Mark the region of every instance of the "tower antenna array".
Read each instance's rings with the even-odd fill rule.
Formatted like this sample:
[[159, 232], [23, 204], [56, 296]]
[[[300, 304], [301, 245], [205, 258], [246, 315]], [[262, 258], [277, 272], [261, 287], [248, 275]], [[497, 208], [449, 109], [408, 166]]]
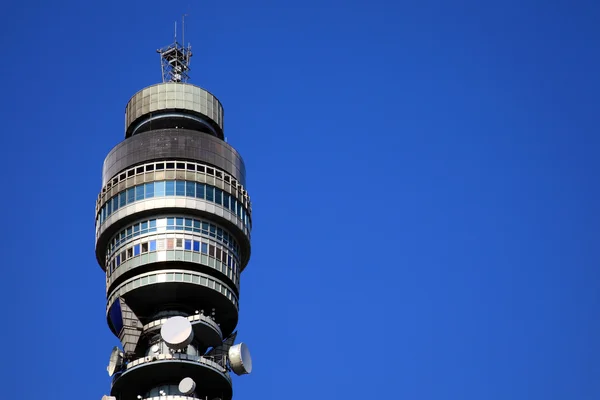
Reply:
[[170, 45], [157, 50], [160, 55], [161, 62], [162, 82], [185, 82], [189, 81], [190, 61], [192, 55], [191, 46], [189, 43], [186, 47], [184, 40], [184, 21], [186, 14], [182, 16], [182, 45], [177, 40], [177, 24], [175, 21], [175, 33], [174, 42]]

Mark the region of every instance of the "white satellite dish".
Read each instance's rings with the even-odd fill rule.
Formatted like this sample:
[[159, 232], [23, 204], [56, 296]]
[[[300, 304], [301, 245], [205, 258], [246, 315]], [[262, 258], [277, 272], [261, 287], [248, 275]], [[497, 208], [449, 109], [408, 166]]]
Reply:
[[115, 346], [112, 351], [107, 369], [108, 374], [112, 377], [116, 371], [121, 369], [123, 364], [123, 354], [118, 347]]
[[181, 393], [185, 395], [188, 395], [193, 393], [196, 387], [196, 383], [195, 382], [192, 378], [187, 377], [183, 379], [180, 381], [178, 388]]
[[101, 400], [116, 400], [116, 397], [112, 396], [104, 395]]
[[237, 375], [242, 375], [251, 373], [252, 369], [252, 362], [249, 350], [247, 346], [243, 343], [240, 343], [231, 347], [230, 348], [228, 353], [229, 357], [229, 362], [232, 369]]
[[193, 331], [191, 323], [187, 318], [178, 316], [167, 319], [168, 320], [161, 326], [161, 336], [163, 340], [169, 348], [177, 350], [185, 347], [191, 343], [193, 339]]

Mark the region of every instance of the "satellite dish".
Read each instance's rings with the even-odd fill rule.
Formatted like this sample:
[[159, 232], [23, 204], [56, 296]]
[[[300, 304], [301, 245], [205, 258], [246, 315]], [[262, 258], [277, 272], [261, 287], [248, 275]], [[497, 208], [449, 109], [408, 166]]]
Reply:
[[159, 350], [159, 346], [156, 344], [151, 347], [151, 352], [153, 353], [157, 353]]
[[116, 400], [116, 397], [107, 395], [104, 395], [101, 400]]
[[121, 369], [123, 364], [123, 354], [118, 347], [115, 346], [112, 351], [107, 369], [108, 374], [112, 377], [116, 371]]
[[232, 369], [237, 375], [242, 375], [251, 373], [252, 369], [252, 361], [248, 347], [244, 343], [240, 343], [229, 348], [229, 362]]
[[196, 384], [192, 378], [187, 377], [183, 379], [180, 381], [178, 388], [181, 393], [185, 395], [188, 395], [193, 393], [196, 387]]
[[168, 320], [161, 326], [161, 336], [163, 340], [169, 348], [177, 350], [185, 347], [190, 344], [193, 339], [193, 331], [191, 323], [187, 318], [178, 316], [167, 319]]

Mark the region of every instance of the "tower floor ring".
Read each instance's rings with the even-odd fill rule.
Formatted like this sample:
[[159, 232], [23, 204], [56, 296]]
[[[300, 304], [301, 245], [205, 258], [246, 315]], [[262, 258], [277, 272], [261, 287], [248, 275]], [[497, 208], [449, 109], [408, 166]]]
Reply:
[[107, 293], [111, 292], [114, 286], [119, 284], [128, 277], [152, 270], [161, 269], [178, 269], [206, 274], [214, 277], [222, 281], [231, 286], [235, 293], [239, 293], [240, 271], [232, 268], [228, 268], [227, 265], [204, 254], [200, 254], [185, 250], [164, 250], [146, 254], [142, 254], [127, 261], [112, 271], [112, 274], [108, 275], [106, 283], [107, 287]]
[[171, 304], [176, 308], [186, 307], [189, 313], [201, 308], [207, 309], [216, 308], [216, 320], [219, 324], [224, 336], [228, 336], [236, 326], [238, 318], [238, 298], [233, 290], [222, 281], [209, 275], [185, 270], [159, 270], [138, 275], [122, 283], [109, 293], [106, 310], [107, 319], [113, 333], [117, 335], [110, 321], [110, 311], [113, 304], [119, 297], [123, 297], [131, 309], [138, 317], [143, 324], [149, 323], [151, 318], [165, 305]]
[[104, 161], [102, 180], [102, 186], [105, 186], [107, 182], [122, 171], [134, 166], [155, 160], [165, 160], [169, 159], [188, 160], [207, 163], [228, 173], [244, 186], [246, 186], [246, 171], [244, 162], [241, 156], [231, 145], [212, 135], [195, 131], [182, 129], [163, 129], [150, 131], [143, 134], [133, 136], [116, 145], [109, 153]]
[[122, 207], [148, 199], [159, 199], [173, 197], [182, 197], [202, 200], [223, 207], [238, 216], [244, 226], [251, 227], [251, 210], [249, 201], [239, 200], [235, 193], [216, 187], [214, 183], [207, 183], [184, 179], [177, 179], [174, 175], [172, 179], [148, 180], [144, 183], [131, 182], [130, 186], [126, 185], [119, 191], [108, 198], [104, 197], [104, 201], [99, 202], [96, 212], [96, 226], [102, 225], [107, 218]]
[[211, 396], [224, 396], [222, 400], [231, 399], [232, 395], [231, 379], [225, 368], [213, 361], [200, 356], [189, 356], [181, 353], [177, 356], [164, 354], [153, 357], [146, 357], [133, 361], [127, 365], [127, 369], [119, 375], [115, 376], [111, 390], [111, 395], [120, 394], [122, 399], [135, 399], [138, 394], [146, 392], [161, 381], [177, 381], [189, 376]]

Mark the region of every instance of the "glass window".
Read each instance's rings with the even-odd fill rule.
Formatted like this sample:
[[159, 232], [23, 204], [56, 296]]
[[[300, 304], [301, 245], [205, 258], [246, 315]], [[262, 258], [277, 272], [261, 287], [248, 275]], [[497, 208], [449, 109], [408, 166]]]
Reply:
[[211, 224], [210, 227], [210, 233], [209, 235], [214, 238], [216, 237], [216, 226]]
[[183, 240], [179, 238], [177, 239], [176, 240], [176, 247], [179, 248], [183, 247]]
[[117, 255], [116, 258], [116, 264], [118, 267], [121, 263], [121, 259], [120, 255]]
[[127, 204], [129, 204], [135, 201], [135, 188], [128, 188], [126, 192], [127, 200]]
[[176, 230], [183, 230], [183, 222], [184, 218], [179, 217], [175, 219]]
[[141, 244], [141, 252], [144, 253], [148, 252], [148, 244], [149, 243], [145, 242]]
[[150, 220], [149, 222], [150, 228], [156, 228], [156, 220]]
[[127, 237], [130, 238], [131, 238], [133, 230], [133, 229], [134, 228], [131, 227], [127, 228]]
[[212, 257], [216, 256], [215, 255], [215, 246], [213, 245], [209, 245], [209, 255]]
[[112, 201], [108, 201], [106, 205], [107, 209], [107, 213], [109, 216], [112, 212]]
[[152, 183], [146, 183], [145, 186], [145, 198], [153, 198], [154, 196], [154, 183], [150, 182]]
[[168, 238], [167, 241], [167, 248], [168, 250], [173, 249], [174, 245], [174, 240], [172, 238]]
[[178, 196], [185, 196], [185, 181], [176, 181], [176, 193], [174, 193]]
[[144, 185], [139, 185], [135, 187], [135, 197], [136, 201], [143, 200], [144, 198]]
[[154, 192], [156, 197], [161, 197], [165, 196], [165, 183], [164, 181], [160, 181], [158, 182], [154, 182]]
[[199, 231], [200, 229], [200, 221], [198, 220], [193, 220], [194, 231]]
[[197, 183], [196, 186], [196, 197], [199, 198], [204, 198], [205, 196], [205, 187], [206, 185], [201, 183]]
[[195, 182], [191, 182], [187, 181], [189, 182], [185, 182], [186, 186], [186, 191], [185, 195], [188, 197], [194, 197], [195, 195]]
[[164, 168], [164, 163], [159, 163], [157, 164], [156, 165], [156, 169], [159, 170], [163, 170]]
[[140, 246], [141, 245], [137, 244], [135, 245], [134, 246], [134, 256], [136, 256], [140, 254]]
[[133, 255], [133, 250], [134, 249], [131, 248], [127, 249], [127, 257], [128, 259], [132, 257]]
[[236, 211], [236, 205], [237, 201], [232, 195], [230, 205], [230, 209], [234, 214]]
[[119, 200], [119, 207], [124, 207], [126, 204], [126, 194], [125, 192], [121, 192], [118, 196]]
[[148, 226], [148, 221], [145, 221], [141, 223], [141, 229], [143, 233], [147, 232]]
[[230, 206], [230, 194], [226, 193], [223, 193], [223, 205], [225, 208], [229, 208]]
[[112, 198], [112, 210], [115, 211], [119, 208], [118, 197], [119, 196], [116, 196]]
[[210, 225], [206, 222], [203, 222], [202, 225], [202, 230], [204, 234], [208, 234], [209, 226]]
[[168, 196], [173, 196], [175, 193], [175, 181], [166, 181], [166, 186], [165, 195]]
[[156, 251], [156, 242], [157, 241], [153, 240], [149, 242], [149, 250], [152, 251]]
[[200, 242], [198, 241], [193, 241], [193, 251], [198, 252], [200, 251]]
[[139, 224], [135, 224], [133, 227], [134, 236], [137, 236], [137, 232], [138, 234], [140, 230], [140, 226]]
[[223, 193], [221, 189], [217, 188], [215, 188], [215, 202], [220, 205], [222, 204], [222, 195]]
[[201, 252], [204, 254], [208, 254], [208, 245], [206, 243], [202, 243], [201, 246]]
[[173, 227], [175, 224], [175, 218], [171, 217], [170, 217], [168, 218], [167, 219], [167, 227]]
[[187, 250], [192, 250], [192, 241], [188, 239], [187, 240], [186, 238], [185, 243], [184, 249]]
[[[187, 218], [184, 220], [184, 224], [186, 228], [191, 228], [192, 226], [192, 224], [193, 220], [189, 218]], [[185, 229], [188, 230], [192, 230], [190, 229]]]
[[209, 201], [213, 202], [214, 200], [214, 187], [210, 186], [207, 186], [206, 189], [206, 199]]

